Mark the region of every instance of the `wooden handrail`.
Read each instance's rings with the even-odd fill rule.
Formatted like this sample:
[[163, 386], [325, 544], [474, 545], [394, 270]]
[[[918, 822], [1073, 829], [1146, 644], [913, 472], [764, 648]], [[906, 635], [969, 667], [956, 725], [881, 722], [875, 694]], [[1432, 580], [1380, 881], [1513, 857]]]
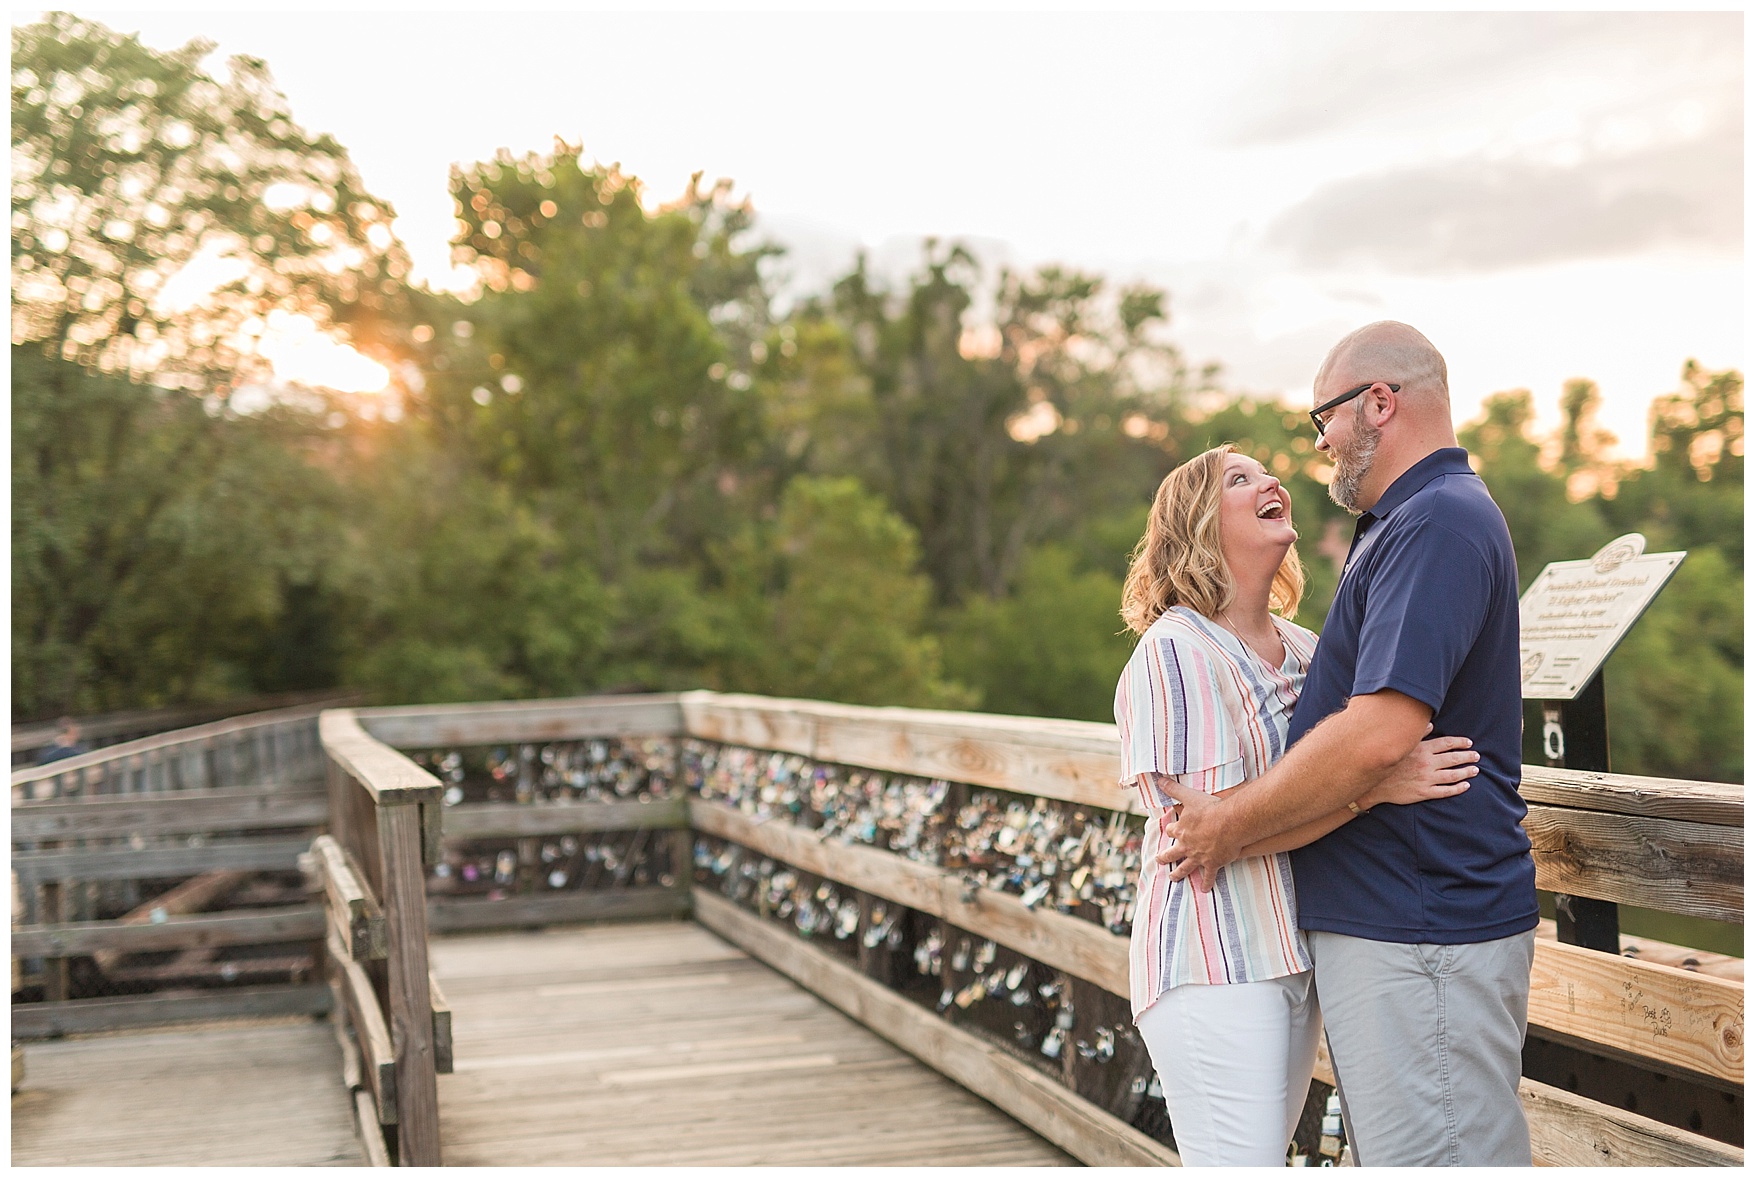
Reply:
[[327, 816], [326, 796], [318, 789], [257, 788], [188, 790], [149, 794], [129, 794], [19, 802], [11, 806], [12, 836], [15, 842], [48, 839], [81, 839], [125, 837], [135, 834], [174, 834], [228, 830], [250, 830], [323, 825]]
[[44, 765], [17, 768], [11, 772], [11, 783], [14, 789], [80, 770], [89, 770], [123, 762], [151, 753], [199, 747], [224, 737], [244, 734], [279, 726], [311, 721], [322, 711], [321, 705], [307, 705], [232, 718], [104, 747]]
[[[706, 691], [683, 693], [354, 709], [352, 714], [373, 738], [399, 748], [577, 739], [621, 735], [685, 735], [718, 742], [799, 754], [815, 760], [961, 782], [1138, 814], [1143, 812], [1132, 792], [1118, 787], [1117, 728], [1109, 723], [892, 707], [875, 707]], [[1525, 766], [1521, 790], [1527, 801], [1554, 807], [1742, 827], [1744, 810], [1743, 785]]]
[[[1141, 813], [1133, 793], [1117, 786], [1119, 759], [1114, 725], [728, 695], [703, 691], [656, 697], [603, 697], [502, 704], [374, 709], [359, 714], [371, 736], [412, 748], [642, 734], [679, 736], [798, 755], [816, 761], [1033, 795], [1098, 809]], [[1529, 767], [1522, 783], [1541, 887], [1717, 919], [1741, 920], [1743, 787], [1732, 785]], [[1530, 1022], [1551, 1036], [1668, 1071], [1734, 1085], [1743, 1083], [1741, 983], [1540, 940], [1532, 980]], [[809, 872], [941, 919], [1117, 994], [1127, 994], [1126, 942], [1091, 922], [1025, 905], [1017, 897], [973, 886], [954, 873], [872, 848], [835, 843], [784, 820], [763, 822], [728, 806], [693, 798], [687, 803], [692, 827]], [[1604, 1161], [1740, 1161], [1742, 1151], [1525, 1081], [1540, 1156], [1553, 1161], [1585, 1156], [1566, 1143], [1580, 1131], [1601, 1136]], [[532, 834], [621, 827], [628, 803], [571, 804], [461, 807], [444, 815], [447, 836]], [[650, 818], [670, 816], [653, 805]]]
[[441, 705], [417, 705], [353, 709], [353, 715], [372, 737], [398, 749], [491, 743], [568, 740], [625, 735], [676, 734], [683, 729], [678, 694], [656, 693], [625, 696], [591, 696], [557, 699]]
[[380, 806], [397, 806], [439, 801], [444, 789], [438, 779], [394, 748], [368, 735], [350, 708], [323, 711], [319, 717], [319, 733], [326, 756], [342, 773], [369, 793], [374, 803]]
[[[1137, 799], [1114, 784], [1119, 775], [1118, 733], [1114, 724], [897, 708], [878, 708], [698, 691], [680, 695], [686, 734], [715, 741], [800, 754], [815, 760], [952, 780], [1141, 814]], [[1520, 791], [1528, 801], [1558, 807], [1740, 827], [1744, 817], [1743, 785], [1525, 766]], [[1042, 774], [1063, 771], [1074, 780], [1042, 783]]]
[[[1089, 921], [1052, 911], [1028, 909], [1017, 896], [971, 886], [954, 872], [906, 860], [885, 851], [824, 841], [812, 832], [783, 821], [757, 822], [724, 803], [691, 801], [691, 819], [696, 828], [833, 881], [934, 916], [1126, 998], [1129, 993], [1128, 941]], [[1542, 940], [1532, 980], [1530, 1022], [1567, 1038], [1601, 1044], [1626, 1054], [1735, 1083], [1743, 1083], [1742, 984]]]
[[680, 700], [686, 735], [719, 742], [796, 753], [815, 760], [960, 782], [1138, 814], [1144, 812], [1133, 792], [1117, 785], [1119, 760], [1116, 731], [1113, 724], [899, 708], [879, 708], [699, 691], [683, 693]]
[[444, 836], [453, 838], [530, 837], [534, 836], [687, 827], [688, 812], [684, 798], [652, 801], [593, 801], [526, 804], [508, 803], [478, 803], [445, 808], [442, 818]]
[[[317, 724], [327, 762], [331, 833], [338, 853], [321, 852], [342, 865], [323, 873], [341, 883], [345, 868], [347, 886], [337, 890], [335, 901], [350, 925], [356, 906], [364, 914], [372, 897], [383, 913], [383, 958], [371, 957], [377, 934], [367, 926], [359, 939], [344, 940], [332, 917], [329, 944], [344, 977], [354, 980], [343, 992], [358, 993], [360, 979], [368, 979], [375, 1000], [381, 994], [394, 1056], [393, 1110], [383, 1089], [375, 1089], [377, 1113], [381, 1125], [394, 1118], [397, 1162], [402, 1165], [440, 1165], [436, 1076], [438, 1063], [429, 973], [425, 873], [432, 840], [425, 837], [428, 826], [436, 828], [442, 788], [439, 781], [403, 754], [368, 735], [349, 709], [333, 709], [321, 713]], [[355, 960], [355, 950], [370, 945], [365, 960]], [[364, 1018], [363, 997], [350, 1013]]]
[[[1138, 815], [1143, 810], [1134, 791], [1120, 788], [1116, 729], [1112, 724], [901, 708], [880, 708], [692, 690], [675, 695], [596, 697], [521, 702], [366, 709], [360, 720], [382, 740], [410, 747], [563, 739], [635, 733], [674, 734], [801, 755], [813, 760], [959, 782]], [[1744, 791], [1740, 785], [1527, 767], [1521, 789], [1531, 805], [1525, 823], [1535, 849], [1540, 886], [1551, 890], [1718, 920], [1741, 919]]]
[[[350, 706], [364, 698], [364, 693], [356, 690], [318, 689], [247, 697], [211, 703], [125, 711], [73, 717], [82, 739], [108, 745], [121, 742], [107, 738], [122, 736], [140, 739], [176, 731], [187, 731], [191, 726], [300, 707], [316, 711], [326, 707]], [[50, 746], [59, 728], [57, 721], [48, 719], [12, 725], [11, 748], [13, 755]]]
[[1519, 791], [1527, 801], [1553, 806], [1738, 827], [1743, 826], [1745, 789], [1741, 784], [1707, 782], [1550, 768], [1525, 764]]
[[1581, 809], [1531, 805], [1522, 825], [1530, 836], [1537, 870], [1537, 886], [1541, 889], [1721, 921], [1742, 921], [1744, 895], [1744, 844], [1742, 827]]

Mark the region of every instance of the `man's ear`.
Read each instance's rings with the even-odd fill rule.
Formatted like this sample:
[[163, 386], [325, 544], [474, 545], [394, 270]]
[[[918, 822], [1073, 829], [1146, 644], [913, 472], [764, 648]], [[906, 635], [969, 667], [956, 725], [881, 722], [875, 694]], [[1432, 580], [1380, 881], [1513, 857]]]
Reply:
[[1367, 404], [1367, 417], [1375, 427], [1380, 429], [1395, 416], [1399, 406], [1394, 395], [1386, 387], [1379, 385], [1366, 394]]

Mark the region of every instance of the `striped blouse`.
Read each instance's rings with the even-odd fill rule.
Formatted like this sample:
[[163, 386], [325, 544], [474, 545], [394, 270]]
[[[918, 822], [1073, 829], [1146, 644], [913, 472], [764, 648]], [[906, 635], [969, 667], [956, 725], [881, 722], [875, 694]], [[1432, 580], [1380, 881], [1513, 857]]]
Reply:
[[1287, 854], [1243, 858], [1218, 871], [1212, 891], [1201, 893], [1188, 881], [1169, 882], [1170, 867], [1157, 863], [1169, 801], [1146, 774], [1162, 774], [1212, 794], [1259, 776], [1283, 756], [1291, 714], [1318, 638], [1311, 631], [1274, 616], [1287, 656], [1279, 668], [1270, 667], [1224, 627], [1184, 606], [1174, 606], [1143, 634], [1118, 683], [1114, 708], [1122, 745], [1122, 784], [1137, 787], [1147, 810], [1138, 898], [1130, 948], [1131, 1001], [1135, 1019], [1172, 986], [1260, 981], [1309, 970], [1312, 963], [1298, 925], [1293, 879]]

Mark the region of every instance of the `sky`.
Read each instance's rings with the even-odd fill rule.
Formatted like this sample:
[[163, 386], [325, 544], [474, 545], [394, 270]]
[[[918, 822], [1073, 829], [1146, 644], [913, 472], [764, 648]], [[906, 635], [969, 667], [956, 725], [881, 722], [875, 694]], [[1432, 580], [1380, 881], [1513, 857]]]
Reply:
[[368, 188], [392, 203], [418, 279], [450, 286], [451, 164], [550, 148], [558, 135], [641, 178], [654, 202], [679, 196], [693, 172], [732, 179], [758, 213], [758, 231], [790, 249], [779, 279], [789, 297], [825, 288], [865, 248], [880, 272], [899, 278], [919, 259], [922, 237], [967, 240], [990, 266], [1068, 265], [1169, 290], [1171, 337], [1194, 363], [1219, 362], [1226, 386], [1308, 403], [1311, 377], [1329, 345], [1352, 328], [1384, 317], [1413, 323], [1446, 354], [1459, 424], [1496, 390], [1532, 389], [1541, 429], [1555, 425], [1563, 382], [1585, 376], [1603, 387], [1605, 424], [1629, 457], [1641, 456], [1650, 398], [1676, 388], [1683, 361], [1743, 368], [1743, 13], [866, 13], [159, 12], [79, 10], [163, 49], [199, 36], [216, 42], [214, 69], [235, 52], [265, 58], [302, 126], [331, 133], [348, 148]]

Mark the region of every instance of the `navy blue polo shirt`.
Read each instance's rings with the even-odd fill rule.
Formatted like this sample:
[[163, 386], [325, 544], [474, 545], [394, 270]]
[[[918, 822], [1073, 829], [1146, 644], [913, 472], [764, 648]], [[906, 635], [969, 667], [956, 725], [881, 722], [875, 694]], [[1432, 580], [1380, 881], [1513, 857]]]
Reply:
[[1522, 713], [1517, 569], [1505, 520], [1460, 447], [1433, 452], [1401, 475], [1359, 520], [1352, 548], [1291, 722], [1290, 746], [1352, 697], [1392, 688], [1433, 707], [1433, 735], [1467, 735], [1480, 755], [1479, 771], [1461, 795], [1406, 806], [1380, 805], [1292, 855], [1301, 927], [1390, 942], [1455, 944], [1487, 941], [1527, 931], [1539, 920], [1529, 839], [1520, 824], [1527, 809], [1520, 796]]

